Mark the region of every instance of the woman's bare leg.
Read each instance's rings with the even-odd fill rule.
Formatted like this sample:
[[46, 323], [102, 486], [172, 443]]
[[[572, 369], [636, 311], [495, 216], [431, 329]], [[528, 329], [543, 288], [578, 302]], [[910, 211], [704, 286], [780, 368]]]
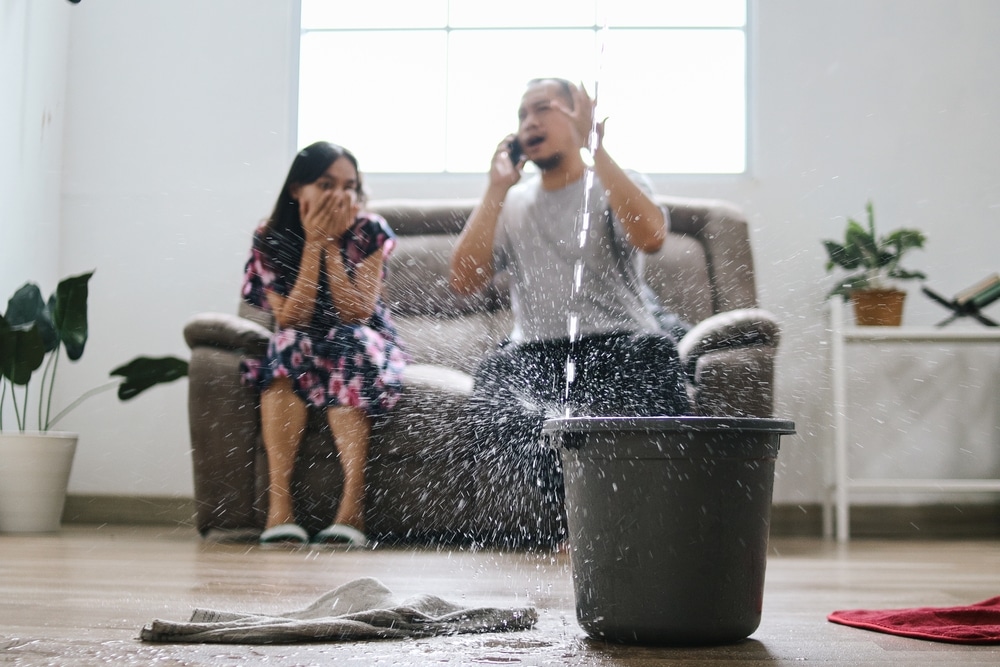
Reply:
[[296, 458], [306, 423], [307, 411], [305, 403], [293, 393], [291, 381], [286, 378], [278, 378], [261, 394], [261, 411], [262, 433], [269, 469], [269, 499], [266, 529], [282, 524], [295, 522], [290, 486]]
[[327, 417], [336, 445], [344, 478], [343, 490], [334, 523], [346, 524], [364, 532], [365, 480], [365, 471], [368, 457], [369, 441], [371, 426], [369, 418], [365, 412], [356, 408], [340, 406], [327, 409]]

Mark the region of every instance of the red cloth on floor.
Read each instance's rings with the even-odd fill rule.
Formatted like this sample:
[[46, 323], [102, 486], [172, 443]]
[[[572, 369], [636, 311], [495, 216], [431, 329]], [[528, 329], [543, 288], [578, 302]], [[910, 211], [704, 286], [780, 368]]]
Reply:
[[871, 610], [849, 610], [835, 611], [828, 616], [829, 621], [849, 626], [920, 639], [945, 642], [969, 644], [1000, 644], [1000, 595], [969, 606], [945, 607], [925, 607], [905, 609]]

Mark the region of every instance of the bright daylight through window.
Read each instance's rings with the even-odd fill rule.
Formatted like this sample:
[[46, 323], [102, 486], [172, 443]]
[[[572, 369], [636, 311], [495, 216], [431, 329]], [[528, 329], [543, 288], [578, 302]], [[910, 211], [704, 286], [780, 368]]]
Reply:
[[507, 134], [516, 130], [518, 101], [529, 78], [559, 76], [583, 82], [592, 93], [597, 87], [599, 117], [609, 117], [607, 147], [621, 164], [648, 173], [742, 173], [746, 166], [746, 0], [507, 0], [501, 3], [475, 0], [302, 0], [298, 108], [298, 146], [323, 138], [346, 145], [363, 157], [365, 172], [485, 172], [495, 146]]

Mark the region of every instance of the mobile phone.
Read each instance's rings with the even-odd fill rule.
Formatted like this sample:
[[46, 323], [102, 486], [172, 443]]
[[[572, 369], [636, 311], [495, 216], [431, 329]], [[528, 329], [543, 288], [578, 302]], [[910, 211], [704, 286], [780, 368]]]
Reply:
[[516, 137], [510, 142], [508, 154], [514, 166], [518, 166], [523, 154], [523, 150], [521, 145]]

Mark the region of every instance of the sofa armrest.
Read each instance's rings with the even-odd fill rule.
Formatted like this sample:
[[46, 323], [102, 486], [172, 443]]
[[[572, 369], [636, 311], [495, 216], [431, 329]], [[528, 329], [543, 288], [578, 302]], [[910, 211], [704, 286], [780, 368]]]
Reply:
[[184, 338], [190, 348], [205, 346], [231, 350], [239, 350], [251, 354], [264, 354], [271, 332], [264, 327], [243, 317], [222, 313], [204, 313], [196, 316], [184, 326]]
[[695, 376], [691, 386], [694, 414], [721, 417], [773, 417], [774, 405], [774, 360], [776, 348], [766, 345], [711, 350], [699, 357], [696, 364]]
[[708, 352], [736, 348], [758, 346], [777, 347], [780, 337], [780, 328], [774, 316], [767, 311], [759, 309], [738, 309], [713, 315], [698, 323], [679, 341], [677, 346], [681, 364], [689, 376], [693, 378], [699, 358]]

